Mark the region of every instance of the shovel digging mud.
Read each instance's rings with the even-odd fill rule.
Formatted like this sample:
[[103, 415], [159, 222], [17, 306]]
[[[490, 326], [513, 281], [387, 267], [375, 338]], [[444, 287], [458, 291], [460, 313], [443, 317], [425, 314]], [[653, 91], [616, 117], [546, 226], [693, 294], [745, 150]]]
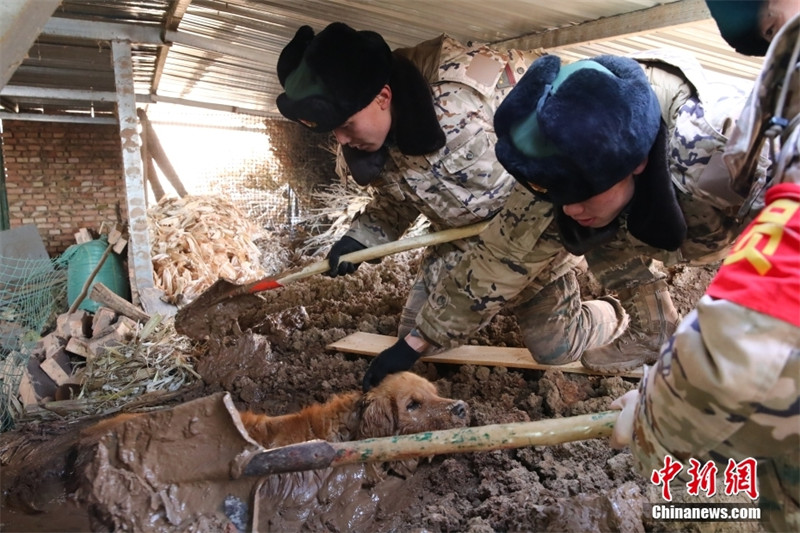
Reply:
[[[546, 446], [610, 436], [620, 411], [613, 411], [544, 420], [457, 428], [344, 442], [331, 442], [316, 440], [266, 450], [249, 437], [229, 394], [225, 392], [191, 401], [169, 409], [139, 415], [122, 415], [99, 424], [84, 434], [84, 440], [100, 442], [108, 453], [101, 454], [117, 466], [129, 469], [152, 485], [192, 483], [203, 481], [221, 481], [319, 469], [357, 463], [396, 461], [441, 454], [474, 452], [535, 446]], [[85, 438], [93, 433], [94, 439]]]
[[[217, 325], [235, 320], [237, 316], [246, 315], [247, 311], [258, 306], [261, 301], [254, 294], [279, 288], [295, 281], [325, 272], [330, 268], [327, 259], [299, 268], [295, 268], [243, 285], [237, 285], [221, 279], [216, 282], [192, 302], [181, 308], [175, 318], [175, 331], [195, 339], [201, 339], [210, 335]], [[342, 256], [341, 261], [359, 263], [418, 248], [475, 236], [485, 229], [489, 222], [485, 221], [480, 223], [400, 240], [368, 248]]]
[[[337, 443], [316, 441], [265, 450], [248, 435], [229, 393], [219, 393], [159, 411], [115, 417], [83, 431], [75, 468], [82, 480], [81, 493], [95, 511], [105, 516], [121, 530], [151, 531], [180, 528], [214, 518], [226, 520], [222, 514], [223, 502], [248, 506], [257, 524], [255, 496], [262, 483], [275, 483], [288, 491], [292, 486], [289, 480], [312, 485], [330, 467], [354, 468], [356, 463], [384, 462], [451, 453], [461, 453], [548, 445], [609, 436], [618, 415], [617, 411], [538, 421], [479, 426]], [[269, 474], [291, 473], [286, 486]], [[267, 503], [273, 507], [281, 505], [273, 496]]]

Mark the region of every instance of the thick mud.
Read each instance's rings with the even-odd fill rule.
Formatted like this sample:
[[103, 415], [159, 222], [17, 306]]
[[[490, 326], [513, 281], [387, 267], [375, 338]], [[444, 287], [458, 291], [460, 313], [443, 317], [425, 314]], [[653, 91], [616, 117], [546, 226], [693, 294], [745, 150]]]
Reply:
[[[762, 531], [757, 523], [716, 523], [694, 524], [655, 521], [649, 517], [648, 504], [659, 501], [658, 489], [634, 470], [629, 452], [612, 450], [605, 440], [588, 440], [559, 445], [437, 456], [402, 476], [390, 472], [378, 483], [363, 480], [363, 471], [343, 471], [317, 486], [312, 497], [304, 500], [295, 494], [272, 492], [268, 507], [260, 506], [259, 530], [288, 531], [294, 530], [371, 532], [390, 531], [468, 531], [474, 533], [501, 531]], [[198, 340], [195, 349], [196, 367], [204, 383], [179, 398], [182, 403], [227, 391], [236, 407], [274, 415], [294, 411], [313, 402], [323, 402], [336, 393], [358, 389], [370, 357], [327, 351], [326, 345], [357, 331], [393, 335], [419, 255], [415, 251], [384, 259], [380, 265], [363, 265], [354, 275], [333, 279], [319, 275], [249, 298], [239, 308], [236, 299], [226, 302], [222, 319], [203, 322], [214, 331]], [[0, 458], [3, 462], [3, 529], [7, 531], [79, 531], [91, 527], [108, 530], [108, 522], [97, 521], [97, 507], [87, 510], [87, 476], [75, 476], [68, 454], [77, 426], [92, 422], [77, 423], [51, 422], [24, 425], [0, 437]], [[470, 406], [472, 426], [565, 417], [607, 410], [612, 400], [636, 386], [636, 379], [472, 366], [441, 365], [419, 362], [412, 370], [436, 383], [441, 395], [466, 401]], [[666, 271], [676, 306], [682, 314], [693, 308], [716, 269], [683, 267]], [[522, 347], [515, 319], [502, 313], [472, 339], [471, 344]], [[199, 519], [173, 527], [175, 531], [232, 531], [248, 529], [246, 520], [234, 518], [238, 510], [231, 508], [226, 520]], [[64, 487], [55, 498], [41, 493], [43, 486], [52, 486], [55, 479]], [[590, 277], [583, 281], [587, 296], [596, 289]], [[83, 484], [83, 492], [69, 485], [77, 479]], [[195, 460], [214, 462], [207, 454]], [[56, 528], [46, 530], [47, 517]], [[171, 529], [160, 522], [160, 531]]]

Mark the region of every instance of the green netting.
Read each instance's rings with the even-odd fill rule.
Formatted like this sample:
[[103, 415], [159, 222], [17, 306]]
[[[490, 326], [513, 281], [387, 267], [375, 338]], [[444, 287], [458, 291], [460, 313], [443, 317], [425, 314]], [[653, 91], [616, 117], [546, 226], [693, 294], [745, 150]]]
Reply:
[[14, 426], [14, 420], [21, 410], [17, 397], [20, 381], [33, 349], [45, 330], [53, 328], [57, 316], [66, 310], [67, 268], [70, 256], [74, 254], [74, 246], [56, 259], [23, 259], [0, 256], [0, 432]]

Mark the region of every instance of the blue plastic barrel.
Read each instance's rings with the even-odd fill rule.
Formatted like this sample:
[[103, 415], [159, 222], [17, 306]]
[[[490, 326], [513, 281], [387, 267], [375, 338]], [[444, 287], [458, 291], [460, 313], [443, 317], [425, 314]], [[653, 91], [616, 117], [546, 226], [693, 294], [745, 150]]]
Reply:
[[[80, 293], [87, 280], [101, 259], [108, 245], [107, 237], [103, 236], [99, 239], [76, 245], [73, 255], [69, 258], [67, 277], [67, 293], [68, 305], [71, 306]], [[91, 312], [95, 312], [102, 304], [90, 299], [91, 286], [98, 282], [103, 284], [120, 297], [130, 301], [130, 288], [127, 275], [121, 257], [112, 251], [108, 256], [93, 280], [87, 295], [77, 308]]]

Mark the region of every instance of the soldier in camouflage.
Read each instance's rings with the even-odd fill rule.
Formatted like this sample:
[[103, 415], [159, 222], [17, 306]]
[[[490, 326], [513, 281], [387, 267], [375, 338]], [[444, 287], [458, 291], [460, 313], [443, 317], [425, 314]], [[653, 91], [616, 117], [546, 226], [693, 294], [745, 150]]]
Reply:
[[[286, 91], [277, 101], [282, 114], [317, 131], [332, 131], [339, 143], [339, 153], [357, 184], [370, 187], [372, 200], [355, 218], [347, 233], [330, 249], [330, 277], [354, 272], [358, 265], [338, 260], [344, 254], [398, 239], [420, 215], [426, 216], [435, 231], [464, 226], [488, 219], [499, 211], [515, 182], [494, 157], [493, 112], [527, 68], [535, 54], [510, 51], [499, 52], [484, 46], [467, 47], [444, 35], [410, 48], [391, 51], [382, 38], [374, 32], [356, 31], [342, 23], [333, 23], [315, 36], [310, 27], [302, 27], [281, 54], [277, 72]], [[427, 249], [400, 321], [399, 336], [404, 336], [413, 327], [416, 314], [441, 273], [459, 262], [463, 250], [473, 238], [443, 244]]]
[[[740, 53], [766, 55], [765, 65], [723, 156], [733, 178], [733, 188], [744, 191], [762, 186], [751, 178], [763, 145], [767, 144], [773, 161], [767, 181], [766, 206], [736, 242], [696, 309], [683, 320], [653, 368], [648, 367], [639, 387], [618, 399], [611, 406], [622, 409], [610, 442], [615, 448], [630, 446], [639, 471], [647, 477], [664, 464], [666, 454], [677, 460], [716, 461], [720, 473], [729, 463], [757, 459], [758, 503], [769, 531], [800, 531], [800, 70], [800, 2], [781, 0], [745, 2], [712, 0], [707, 2], [723, 37]], [[680, 480], [687, 481], [683, 470]]]
[[[563, 364], [580, 359], [586, 367], [614, 373], [654, 362], [662, 343], [672, 334], [679, 319], [664, 281], [652, 262], [707, 264], [721, 259], [742, 227], [745, 198], [730, 188], [730, 176], [720, 158], [728, 134], [745, 101], [746, 92], [734, 86], [707, 80], [695, 58], [676, 51], [659, 51], [628, 58], [603, 56], [563, 66], [555, 55], [539, 58], [499, 107], [495, 116], [496, 156], [518, 182], [501, 211], [459, 262], [437, 285], [417, 316], [415, 330], [376, 358], [365, 375], [364, 388], [370, 388], [388, 373], [406, 369], [433, 347], [454, 347], [488, 323], [502, 307], [510, 306], [518, 318], [526, 345], [538, 363]], [[581, 301], [573, 260], [582, 254], [603, 286], [620, 297], [605, 296], [593, 301]], [[763, 174], [766, 160], [758, 169]]]

